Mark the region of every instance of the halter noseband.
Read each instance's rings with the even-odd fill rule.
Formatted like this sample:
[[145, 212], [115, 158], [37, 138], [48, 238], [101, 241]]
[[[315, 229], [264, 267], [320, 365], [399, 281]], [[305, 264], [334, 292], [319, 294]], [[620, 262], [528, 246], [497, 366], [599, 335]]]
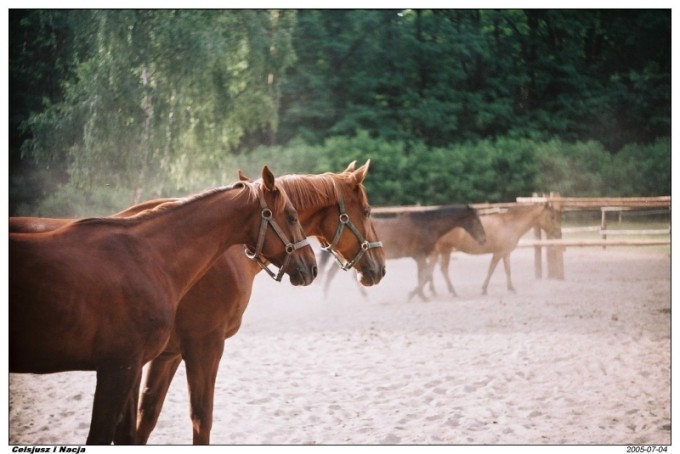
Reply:
[[[383, 246], [381, 241], [370, 242], [366, 240], [356, 226], [352, 222], [346, 212], [341, 192], [338, 190], [337, 192], [339, 196], [338, 205], [340, 214], [339, 219], [339, 224], [333, 241], [327, 246], [321, 248], [333, 255], [339, 267], [344, 271], [351, 269], [363, 256], [369, 249]], [[339, 241], [345, 227], [349, 228], [357, 238], [360, 244], [360, 249], [351, 261], [343, 263], [341, 256], [333, 249]]]
[[[273, 214], [266, 204], [261, 193], [257, 192], [261, 207], [261, 222], [257, 244], [254, 253], [245, 244], [244, 249], [245, 254], [249, 259], [253, 260], [276, 281], [280, 282], [284, 274], [284, 270], [291, 258], [293, 252], [305, 246], [310, 246], [308, 239], [306, 238], [294, 243], [289, 242], [278, 224], [273, 218]], [[283, 263], [279, 269], [278, 274], [271, 271], [263, 259], [262, 251], [264, 244], [266, 232], [269, 224], [285, 246], [286, 256]]]

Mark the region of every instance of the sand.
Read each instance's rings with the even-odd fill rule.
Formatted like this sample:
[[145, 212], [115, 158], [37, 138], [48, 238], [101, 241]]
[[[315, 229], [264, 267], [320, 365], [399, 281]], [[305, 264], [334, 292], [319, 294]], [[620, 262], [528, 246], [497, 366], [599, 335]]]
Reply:
[[[388, 261], [388, 276], [363, 298], [350, 272], [336, 276], [325, 299], [322, 278], [307, 288], [275, 283], [261, 272], [240, 332], [228, 341], [218, 374], [212, 444], [517, 444], [602, 445], [671, 443], [671, 261], [668, 248], [572, 249], [565, 251], [565, 280], [534, 279], [532, 249], [517, 249], [511, 257], [516, 294], [506, 292], [502, 264], [497, 268], [486, 297], [479, 294], [490, 256], [453, 255], [452, 272], [459, 298], [448, 297], [441, 276], [435, 275], [438, 294], [426, 302], [405, 300], [415, 284], [415, 261], [406, 259]], [[91, 371], [47, 375], [9, 374], [9, 444], [83, 444], [87, 436], [95, 378]], [[180, 366], [150, 444], [190, 444], [192, 439], [184, 368]]]

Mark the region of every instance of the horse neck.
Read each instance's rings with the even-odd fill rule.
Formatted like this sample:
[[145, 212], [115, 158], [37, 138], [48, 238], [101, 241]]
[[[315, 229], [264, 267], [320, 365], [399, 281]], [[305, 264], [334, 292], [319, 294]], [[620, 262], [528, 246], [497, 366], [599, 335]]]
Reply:
[[428, 224], [428, 229], [438, 238], [442, 236], [449, 231], [456, 227], [461, 227], [472, 235], [471, 228], [471, 219], [475, 216], [475, 212], [467, 209], [468, 208], [453, 208], [447, 215], [439, 217]]
[[132, 231], [147, 242], [154, 251], [179, 294], [183, 295], [209, 268], [220, 255], [231, 245], [250, 242], [257, 236], [253, 217], [259, 217], [260, 212], [259, 205], [253, 201], [248, 190], [242, 190], [223, 188], [188, 199], [179, 201], [171, 206], [164, 206], [161, 210], [145, 213], [138, 223], [133, 224]]

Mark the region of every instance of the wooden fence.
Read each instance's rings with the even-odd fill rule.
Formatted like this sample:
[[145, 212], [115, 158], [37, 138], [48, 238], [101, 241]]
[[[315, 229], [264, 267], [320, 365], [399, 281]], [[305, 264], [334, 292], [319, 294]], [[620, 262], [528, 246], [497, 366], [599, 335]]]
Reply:
[[[546, 196], [518, 197], [515, 203], [494, 203], [470, 204], [481, 214], [496, 212], [521, 204], [549, 203], [560, 213], [567, 211], [586, 211], [599, 210], [601, 214], [601, 226], [568, 228], [562, 229], [562, 233], [590, 230], [599, 231], [600, 239], [568, 239], [558, 238], [542, 238], [541, 229], [535, 228], [533, 240], [521, 240], [517, 247], [534, 247], [535, 275], [539, 280], [543, 275], [542, 249], [546, 248], [547, 268], [548, 278], [564, 279], [563, 252], [566, 247], [601, 247], [605, 249], [611, 246], [640, 246], [667, 245], [671, 243], [670, 238], [650, 239], [642, 239], [620, 238], [627, 235], [643, 235], [670, 234], [670, 229], [648, 230], [616, 230], [608, 229], [606, 213], [614, 211], [619, 212], [637, 210], [666, 209], [671, 210], [671, 196], [649, 197], [594, 197], [590, 198], [580, 197], [562, 197], [558, 194], [552, 193]], [[438, 208], [436, 206], [403, 206], [401, 207], [376, 207], [372, 211], [376, 215], [395, 214]], [[617, 239], [609, 239], [615, 235]]]
[[535, 228], [535, 240], [523, 241], [517, 247], [534, 247], [535, 255], [535, 276], [540, 279], [542, 275], [542, 247], [546, 248], [548, 278], [564, 279], [563, 251], [567, 247], [601, 247], [605, 249], [610, 246], [641, 246], [664, 245], [670, 244], [670, 238], [652, 239], [633, 239], [627, 238], [608, 239], [609, 236], [670, 234], [670, 228], [654, 230], [609, 230], [607, 224], [607, 213], [635, 210], [666, 209], [671, 210], [671, 196], [651, 197], [638, 197], [622, 198], [618, 197], [594, 198], [586, 198], [564, 197], [553, 193], [548, 196], [518, 197], [516, 203], [549, 203], [560, 212], [569, 211], [600, 210], [601, 214], [601, 221], [600, 226], [588, 227], [563, 228], [562, 233], [581, 231], [586, 229], [599, 231], [600, 238], [587, 240], [581, 239], [569, 239], [557, 238], [542, 239], [540, 230]]

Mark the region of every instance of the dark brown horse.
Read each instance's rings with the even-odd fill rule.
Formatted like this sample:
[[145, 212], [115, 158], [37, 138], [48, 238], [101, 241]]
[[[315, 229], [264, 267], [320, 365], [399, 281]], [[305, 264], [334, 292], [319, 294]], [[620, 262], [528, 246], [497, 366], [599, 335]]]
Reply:
[[[151, 362], [145, 377], [139, 414], [138, 443], [146, 442], [157, 421], [167, 391], [179, 364], [184, 360], [189, 384], [194, 444], [209, 444], [212, 421], [215, 379], [224, 347], [224, 340], [237, 333], [251, 294], [253, 281], [260, 268], [245, 257], [241, 248], [235, 246], [228, 250], [187, 294], [179, 304], [175, 326], [170, 340], [163, 353]], [[365, 286], [376, 285], [385, 274], [384, 257], [370, 219], [370, 207], [362, 185], [369, 167], [369, 162], [357, 170], [353, 162], [342, 174], [332, 174], [279, 177], [276, 183], [284, 188], [297, 208], [300, 221], [307, 234], [316, 236], [323, 246], [330, 247], [339, 255], [345, 269], [351, 264], [357, 269], [360, 282]], [[152, 201], [116, 214], [126, 216], [164, 201]], [[23, 223], [34, 227], [49, 224], [50, 220], [30, 219]]]
[[[122, 219], [108, 218], [85, 219], [67, 223], [53, 231], [41, 233], [9, 233], [9, 371], [21, 373], [48, 373], [75, 370], [93, 370], [98, 372], [88, 444], [111, 444], [119, 421], [134, 424], [134, 416], [124, 409], [135, 400], [143, 365], [163, 351], [171, 334], [179, 302], [230, 245], [245, 244], [275, 265], [284, 265], [293, 285], [309, 285], [316, 274], [315, 256], [305, 239], [297, 214], [284, 191], [275, 184], [274, 177], [265, 166], [260, 183], [239, 183], [159, 206], [138, 215]], [[272, 225], [277, 224], [278, 235], [270, 227], [261, 235], [262, 225]]]
[[[416, 261], [418, 273], [418, 284], [409, 294], [409, 300], [417, 293], [423, 301], [427, 300], [422, 290], [428, 276], [427, 258], [432, 252], [439, 238], [454, 227], [459, 227], [470, 233], [475, 240], [481, 244], [485, 242], [485, 233], [476, 210], [468, 205], [453, 205], [420, 211], [406, 212], [390, 218], [374, 218], [374, 224], [377, 232], [384, 246], [387, 259], [394, 259], [410, 257]], [[327, 273], [324, 289], [326, 293], [337, 270], [332, 267]], [[322, 256], [321, 267], [326, 259]]]
[[456, 250], [469, 254], [493, 254], [482, 288], [482, 294], [486, 294], [490, 279], [499, 261], [503, 260], [508, 290], [514, 292], [515, 290], [511, 280], [510, 259], [510, 254], [516, 247], [520, 239], [530, 228], [537, 226], [544, 230], [555, 239], [561, 237], [561, 224], [556, 212], [550, 205], [542, 205], [518, 206], [510, 208], [507, 212], [489, 214], [481, 216], [481, 221], [486, 233], [486, 242], [482, 244], [477, 243], [462, 229], [453, 229], [445, 235], [438, 241], [434, 251], [430, 258], [430, 285], [433, 286], [432, 279], [432, 270], [439, 258], [440, 267], [448, 288], [453, 295], [457, 295], [449, 277], [449, 268], [451, 253]]

